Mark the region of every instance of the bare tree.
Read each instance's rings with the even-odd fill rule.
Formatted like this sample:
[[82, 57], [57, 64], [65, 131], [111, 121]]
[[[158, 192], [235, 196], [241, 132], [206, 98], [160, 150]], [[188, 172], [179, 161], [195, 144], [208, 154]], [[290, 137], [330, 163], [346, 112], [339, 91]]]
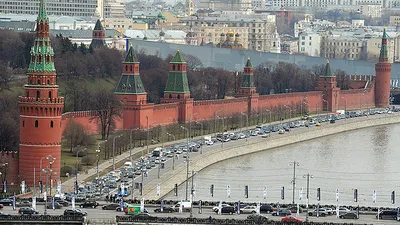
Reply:
[[187, 63], [187, 66], [189, 70], [193, 70], [198, 69], [202, 67], [203, 67], [203, 63], [202, 62], [198, 57], [188, 54], [183, 54], [184, 58]]
[[66, 127], [63, 132], [64, 137], [67, 142], [67, 146], [69, 146], [71, 154], [73, 152], [73, 148], [77, 147], [78, 146], [87, 146], [92, 145], [94, 144], [94, 140], [92, 136], [90, 136], [84, 126], [79, 123], [72, 121], [68, 121]]
[[101, 132], [102, 140], [108, 138], [110, 131], [115, 128], [115, 120], [121, 117], [120, 107], [121, 105], [120, 101], [117, 98], [110, 90], [100, 89], [94, 93], [94, 103], [93, 107], [97, 114], [90, 119], [97, 121], [99, 124]]

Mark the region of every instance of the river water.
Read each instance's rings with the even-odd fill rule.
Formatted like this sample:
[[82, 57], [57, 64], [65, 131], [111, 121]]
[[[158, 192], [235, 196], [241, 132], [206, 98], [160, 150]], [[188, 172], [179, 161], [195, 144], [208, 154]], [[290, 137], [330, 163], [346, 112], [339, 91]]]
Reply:
[[[310, 174], [310, 204], [317, 204], [317, 188], [321, 189], [321, 199], [320, 204], [378, 206], [398, 206], [391, 203], [391, 192], [396, 190], [396, 198], [400, 193], [400, 124], [375, 127], [346, 132], [283, 147], [256, 153], [220, 162], [206, 168], [195, 175], [194, 182], [196, 189], [195, 200], [234, 201], [288, 203], [292, 202], [293, 161], [296, 161], [296, 177], [295, 202], [306, 203], [307, 180], [303, 175]], [[178, 198], [171, 192], [164, 198], [177, 200], [185, 198], [185, 183], [179, 186]], [[358, 203], [353, 202], [354, 189], [358, 189]], [[214, 184], [214, 197], [210, 197], [210, 184]], [[303, 188], [303, 200], [299, 200], [299, 188]], [[245, 198], [245, 188], [247, 184], [249, 189], [249, 198]], [[376, 202], [373, 204], [373, 193], [376, 189]], [[227, 196], [227, 185], [230, 185], [230, 197]], [[281, 190], [284, 186], [284, 200], [281, 199]], [[267, 196], [264, 200], [264, 187], [267, 187]], [[337, 189], [339, 190], [339, 200], [335, 200]]]

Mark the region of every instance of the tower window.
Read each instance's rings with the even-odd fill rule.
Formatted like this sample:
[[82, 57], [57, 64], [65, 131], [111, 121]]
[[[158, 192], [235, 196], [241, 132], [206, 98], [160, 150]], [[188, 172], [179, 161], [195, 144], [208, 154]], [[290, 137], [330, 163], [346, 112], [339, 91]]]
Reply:
[[50, 80], [47, 80], [47, 84], [50, 85]]
[[36, 101], [40, 99], [40, 91], [37, 91], [36, 94]]
[[50, 99], [51, 102], [52, 97], [52, 93], [53, 92], [49, 91], [49, 95], [48, 95]]
[[128, 65], [125, 66], [125, 71], [128, 71]]
[[37, 80], [37, 84], [40, 85], [40, 80], [41, 79]]
[[171, 93], [170, 95], [169, 93], [169, 99], [173, 98], [172, 97]]
[[178, 71], [180, 71], [180, 65], [178, 63]]
[[38, 120], [35, 120], [35, 128], [38, 128]]
[[24, 127], [24, 121], [22, 121], [22, 127]]
[[50, 127], [53, 128], [54, 124], [52, 120], [50, 123]]
[[178, 93], [177, 98], [180, 99], [180, 95]]
[[29, 97], [29, 91], [26, 91], [26, 96]]
[[133, 71], [133, 67], [134, 66], [130, 65], [130, 71]]
[[173, 70], [175, 70], [175, 64], [173, 64]]

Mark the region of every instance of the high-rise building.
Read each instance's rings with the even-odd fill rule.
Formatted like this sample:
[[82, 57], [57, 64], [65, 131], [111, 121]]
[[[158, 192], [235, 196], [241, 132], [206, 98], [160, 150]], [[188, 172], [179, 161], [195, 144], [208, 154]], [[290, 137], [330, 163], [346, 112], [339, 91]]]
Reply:
[[[98, 0], [84, 0], [86, 1], [78, 0], [48, 0], [47, 5], [47, 11], [48, 15], [62, 15], [67, 16], [88, 17], [95, 16]], [[26, 14], [31, 14], [33, 15], [37, 13], [39, 9], [39, 0], [10, 0], [4, 1], [0, 1], [0, 13]]]
[[[61, 149], [61, 119], [64, 103], [64, 98], [58, 96], [58, 89], [56, 71], [54, 63], [54, 52], [51, 43], [49, 31], [49, 19], [47, 15], [44, 0], [40, 0], [39, 14], [37, 18], [36, 37], [30, 52], [30, 62], [27, 73], [28, 77], [28, 82], [24, 87], [24, 95], [19, 98], [20, 120], [20, 138], [19, 161], [19, 174], [21, 180], [25, 180], [28, 185], [33, 186], [35, 169], [42, 174], [41, 168], [46, 170], [51, 180], [59, 181], [60, 173]], [[44, 179], [44, 182], [49, 179]]]

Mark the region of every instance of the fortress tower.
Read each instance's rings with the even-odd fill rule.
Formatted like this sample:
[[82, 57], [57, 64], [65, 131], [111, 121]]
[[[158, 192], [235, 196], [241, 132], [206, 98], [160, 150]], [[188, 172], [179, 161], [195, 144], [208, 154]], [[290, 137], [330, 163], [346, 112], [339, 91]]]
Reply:
[[144, 128], [147, 126], [147, 122], [146, 115], [148, 116], [152, 115], [152, 111], [154, 106], [153, 104], [147, 104], [147, 94], [145, 90], [144, 86], [140, 77], [140, 73], [139, 69], [140, 63], [134, 54], [132, 46], [130, 46], [125, 59], [122, 65], [122, 74], [119, 82], [114, 92], [123, 104], [122, 116], [123, 120], [123, 127], [128, 129], [137, 128]]
[[319, 108], [323, 111], [327, 111], [331, 112], [338, 109], [338, 102], [340, 97], [339, 94], [340, 90], [337, 86], [336, 76], [332, 73], [329, 60], [328, 59], [325, 67], [324, 72], [319, 78], [317, 90], [322, 91], [323, 96], [322, 97], [322, 108], [320, 105]]
[[102, 47], [106, 47], [107, 46], [105, 40], [105, 31], [102, 25], [100, 20], [98, 19], [93, 30], [92, 35], [92, 41], [90, 45], [93, 49], [97, 49]]
[[252, 95], [256, 93], [256, 88], [254, 84], [254, 73], [252, 64], [250, 60], [250, 58], [249, 57], [245, 65], [244, 70], [242, 77], [241, 88], [240, 86], [239, 92], [237, 95], [237, 97], [241, 97], [248, 96]]
[[[64, 101], [63, 97], [58, 97], [58, 88], [54, 63], [54, 53], [51, 44], [49, 34], [49, 20], [46, 11], [44, 0], [40, 0], [40, 5], [39, 14], [37, 18], [36, 37], [32, 48], [30, 52], [31, 56], [28, 71], [28, 84], [24, 85], [25, 94], [19, 98], [20, 120], [20, 138], [19, 161], [19, 180], [25, 180], [28, 185], [32, 186], [34, 179], [34, 169], [36, 169], [36, 181], [39, 181], [40, 161], [42, 159], [42, 168], [49, 168], [49, 161], [45, 158], [50, 155], [57, 159], [52, 163], [53, 174], [52, 172], [53, 185], [59, 180], [60, 174], [61, 148], [61, 117], [63, 109]], [[45, 179], [42, 180], [45, 184]]]
[[379, 108], [383, 107], [387, 107], [389, 106], [390, 96], [390, 83], [391, 65], [388, 61], [387, 42], [387, 38], [386, 29], [384, 29], [380, 53], [379, 61], [375, 66], [376, 73], [375, 86], [375, 106]]

